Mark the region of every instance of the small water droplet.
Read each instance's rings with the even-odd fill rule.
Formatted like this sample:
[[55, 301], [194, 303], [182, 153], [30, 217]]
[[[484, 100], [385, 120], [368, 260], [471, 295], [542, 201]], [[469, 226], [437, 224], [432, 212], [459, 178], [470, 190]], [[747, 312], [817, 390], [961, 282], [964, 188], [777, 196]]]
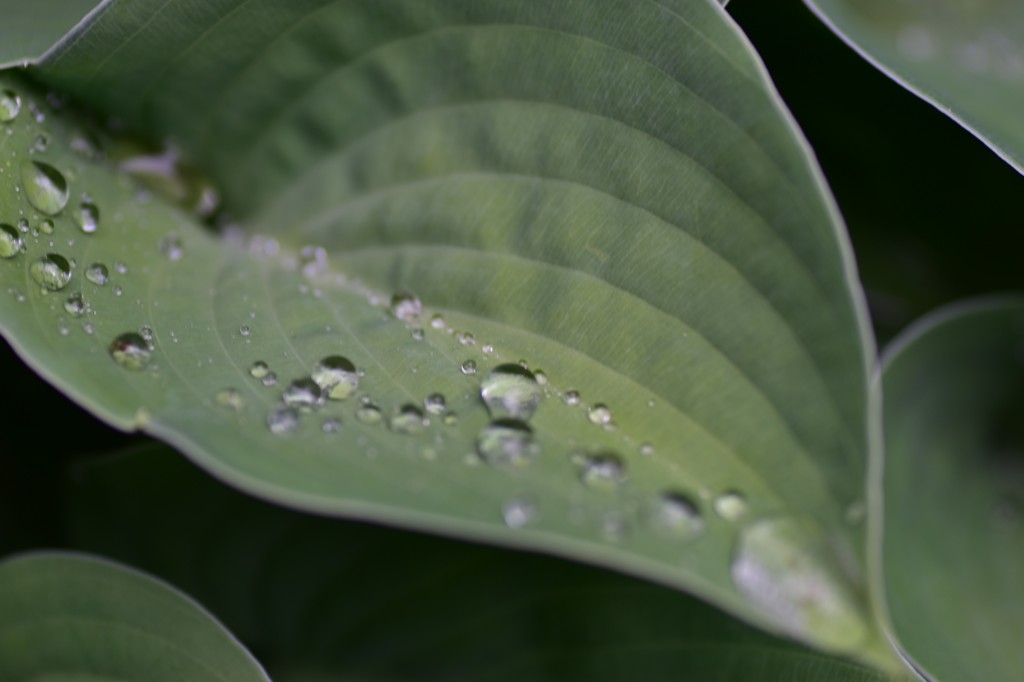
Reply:
[[733, 579], [738, 589], [752, 605], [797, 638], [839, 650], [851, 650], [862, 642], [868, 633], [866, 618], [849, 588], [839, 578], [843, 573], [832, 556], [827, 544], [812, 527], [788, 518], [762, 520], [741, 531], [731, 569]]
[[737, 521], [744, 516], [747, 510], [747, 502], [744, 496], [738, 492], [734, 491], [729, 491], [718, 496], [713, 503], [713, 507], [716, 513], [722, 518], [728, 521], [733, 522]]
[[82, 298], [81, 293], [75, 291], [64, 303], [64, 308], [66, 312], [76, 318], [84, 315], [87, 311], [87, 307]]
[[541, 391], [532, 372], [515, 364], [504, 364], [493, 369], [484, 379], [481, 386], [481, 396], [492, 418], [499, 419], [508, 418], [525, 421], [531, 418], [541, 400]]
[[120, 274], [127, 274], [128, 268], [124, 263], [120, 261], [116, 261], [114, 267], [116, 271]]
[[534, 374], [535, 379], [539, 385], [543, 386], [548, 384], [548, 378], [545, 372], [541, 370], [536, 370]]
[[381, 422], [383, 418], [381, 411], [376, 405], [371, 402], [364, 402], [356, 411], [356, 417], [361, 423], [368, 424], [377, 424]]
[[247, 325], [243, 325], [239, 328], [239, 332], [242, 337], [249, 337], [251, 332], [251, 327]]
[[218, 406], [237, 411], [241, 410], [244, 404], [241, 394], [236, 389], [228, 388], [218, 392], [215, 397], [215, 401]]
[[443, 422], [445, 426], [454, 426], [458, 424], [458, 417], [456, 413], [452, 412], [448, 412], [444, 415]]
[[86, 269], [85, 277], [88, 281], [98, 286], [103, 286], [107, 284], [109, 280], [109, 273], [107, 267], [101, 263], [94, 263]]
[[84, 233], [89, 234], [95, 233], [99, 225], [99, 211], [95, 204], [88, 201], [83, 200], [77, 212], [75, 212], [75, 220], [79, 227]]
[[42, 133], [37, 135], [34, 139], [32, 147], [33, 151], [41, 153], [46, 151], [49, 145], [50, 141], [48, 136]]
[[115, 285], [113, 288], [113, 293], [118, 297], [122, 296], [124, 292], [123, 288], [119, 285]]
[[313, 379], [307, 377], [294, 380], [283, 393], [282, 398], [285, 405], [296, 409], [302, 412], [309, 412], [320, 407], [323, 402], [323, 398], [320, 387]]
[[643, 443], [640, 447], [639, 451], [642, 456], [649, 457], [655, 455], [655, 450], [654, 446], [650, 443]]
[[23, 233], [28, 233], [29, 229], [29, 224], [28, 220], [24, 218], [20, 218], [17, 222], [18, 229]]
[[605, 404], [597, 403], [590, 408], [588, 412], [588, 418], [594, 425], [606, 426], [610, 425], [612, 421], [612, 415], [611, 411]]
[[40, 222], [39, 227], [40, 231], [44, 234], [49, 235], [53, 234], [55, 227], [53, 221], [48, 219], [45, 219]]
[[696, 503], [687, 495], [676, 492], [665, 492], [656, 498], [651, 515], [651, 521], [655, 528], [677, 537], [686, 538], [691, 538], [701, 533], [704, 527], [704, 519]]
[[539, 446], [530, 427], [524, 423], [514, 420], [499, 420], [488, 425], [478, 434], [477, 451], [484, 460], [494, 465], [505, 466], [526, 466], [537, 457], [540, 451]]
[[421, 341], [425, 338], [425, 333], [422, 327], [414, 327], [411, 332], [411, 335], [414, 340]]
[[17, 255], [24, 247], [24, 242], [17, 229], [8, 224], [0, 224], [0, 258], [10, 259]]
[[512, 529], [518, 529], [527, 525], [533, 521], [537, 514], [535, 506], [529, 501], [521, 499], [514, 499], [505, 503], [502, 508], [502, 517], [506, 526]]
[[358, 388], [360, 380], [360, 376], [351, 360], [342, 356], [335, 355], [323, 358], [313, 366], [312, 379], [326, 394], [330, 400], [345, 400], [352, 396]]
[[400, 292], [393, 295], [391, 300], [390, 307], [392, 314], [397, 318], [405, 322], [413, 322], [418, 319], [421, 313], [422, 307], [421, 301], [413, 294], [406, 292]]
[[431, 317], [430, 324], [431, 327], [438, 330], [442, 330], [446, 327], [446, 323], [442, 314], [436, 314]]
[[567, 390], [563, 395], [563, 401], [568, 405], [573, 406], [580, 405], [581, 399], [579, 392], [575, 390]]
[[277, 377], [276, 373], [272, 372], [268, 372], [265, 376], [262, 377], [261, 382], [264, 387], [274, 387], [277, 383]]
[[158, 243], [158, 249], [161, 254], [173, 262], [179, 261], [183, 255], [183, 251], [180, 239], [176, 234], [172, 233], [162, 238]]
[[283, 405], [278, 405], [271, 409], [268, 414], [266, 422], [269, 429], [274, 435], [282, 435], [290, 433], [298, 427], [299, 423], [299, 414], [296, 409]]
[[54, 167], [41, 161], [24, 161], [21, 165], [22, 184], [26, 195], [31, 205], [41, 212], [48, 215], [56, 215], [64, 208], [68, 200], [68, 188], [67, 181], [63, 174]]
[[60, 319], [58, 322], [58, 332], [60, 336], [68, 336], [70, 333], [70, 329], [64, 319]]
[[148, 342], [151, 342], [154, 336], [154, 333], [151, 327], [147, 325], [142, 325], [139, 330], [139, 334]]
[[620, 456], [614, 453], [606, 452], [594, 454], [573, 454], [573, 459], [580, 468], [579, 472], [581, 481], [588, 487], [597, 490], [611, 491], [616, 489], [628, 479], [625, 465]]
[[458, 343], [465, 346], [473, 346], [476, 342], [475, 337], [472, 333], [460, 331], [455, 334], [455, 337]]
[[148, 365], [152, 354], [152, 349], [148, 342], [139, 334], [135, 332], [127, 332], [116, 337], [110, 345], [109, 350], [112, 359], [122, 367], [134, 371], [141, 371]]
[[32, 263], [30, 267], [30, 273], [32, 277], [44, 290], [55, 291], [62, 289], [70, 282], [72, 276], [70, 263], [60, 254], [50, 253], [41, 257]]
[[15, 119], [20, 112], [22, 104], [20, 96], [12, 90], [4, 90], [0, 91], [0, 122], [9, 122]]
[[461, 368], [462, 373], [466, 375], [475, 375], [477, 371], [477, 365], [475, 361], [470, 359], [462, 363]]
[[90, 335], [94, 334], [95, 328], [94, 330], [94, 326], [91, 322], [87, 322], [82, 325], [83, 330], [86, 334]]
[[421, 432], [429, 423], [422, 412], [419, 407], [413, 404], [404, 404], [391, 419], [389, 425], [392, 431], [406, 435], [412, 435]]
[[322, 432], [331, 434], [336, 433], [340, 430], [342, 423], [340, 418], [334, 417], [325, 419], [322, 425]]
[[446, 399], [441, 393], [435, 393], [428, 396], [424, 401], [424, 407], [427, 413], [434, 415], [443, 415], [446, 409]]
[[257, 379], [262, 379], [267, 376], [270, 372], [268, 364], [263, 361], [255, 361], [250, 367], [249, 372], [251, 376]]

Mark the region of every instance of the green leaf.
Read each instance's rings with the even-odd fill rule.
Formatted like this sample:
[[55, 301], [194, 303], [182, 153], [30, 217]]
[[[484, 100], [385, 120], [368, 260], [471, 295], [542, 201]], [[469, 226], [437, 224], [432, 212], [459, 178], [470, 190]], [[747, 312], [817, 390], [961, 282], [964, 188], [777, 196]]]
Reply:
[[176, 682], [184, 679], [195, 682], [232, 680], [238, 682], [269, 681], [260, 666], [236, 640], [199, 605], [166, 584], [123, 566], [88, 556], [63, 553], [20, 554], [0, 562], [0, 679], [65, 681], [140, 680]]
[[273, 678], [282, 682], [349, 679], [386, 680], [428, 679], [515, 680], [625, 680], [722, 682], [754, 679], [818, 682], [879, 682], [888, 677], [753, 630], [692, 598], [629, 578], [553, 559], [308, 516], [258, 502], [210, 480], [166, 448], [151, 448], [80, 467], [73, 474], [68, 518], [76, 545], [135, 562], [187, 588], [216, 610], [265, 663]]
[[[213, 237], [189, 215], [138, 189], [112, 166], [160, 180], [161, 192], [189, 202], [210, 192], [174, 167], [172, 155], [126, 156], [123, 143], [100, 145], [108, 161], [94, 162], [68, 149], [90, 150], [68, 113], [45, 109], [45, 123], [23, 114], [1, 142], [7, 179], [30, 180], [0, 187], [0, 212], [41, 224], [25, 197], [54, 183], [31, 162], [42, 158], [70, 178], [71, 197], [51, 236], [27, 237], [28, 250], [1, 265], [0, 325], [22, 357], [92, 411], [123, 428], [140, 428], [169, 442], [225, 481], [281, 504], [544, 551], [618, 569], [691, 591], [745, 619], [823, 646], [886, 660], [865, 595], [863, 526], [845, 521], [863, 497], [868, 339], [845, 237], [815, 165], [745, 39], [718, 6], [706, 0], [578, 3], [408, 0], [383, 3], [294, 2], [278, 7], [224, 0], [188, 8], [148, 1], [113, 2], [51, 52], [34, 74], [136, 131], [171, 138], [211, 175], [235, 224]], [[380, 409], [385, 423], [370, 423], [357, 395], [299, 415], [278, 408], [285, 387], [310, 375], [321, 358], [338, 355], [364, 370], [358, 392]], [[492, 369], [521, 361], [546, 378], [537, 387], [507, 374], [493, 390], [508, 395], [487, 411], [480, 392]], [[61, 278], [37, 260], [50, 251], [78, 261], [67, 288], [44, 295], [32, 275]], [[99, 229], [86, 235], [74, 222], [86, 194], [99, 213]], [[535, 395], [541, 396], [528, 433], [493, 420], [511, 411], [523, 418]], [[64, 310], [64, 299], [77, 290], [95, 312], [77, 320]], [[96, 261], [109, 266], [111, 283], [97, 287], [82, 275]], [[424, 301], [421, 315], [409, 300], [389, 315], [391, 294], [405, 290]], [[267, 362], [278, 383], [267, 389], [249, 371], [255, 362]], [[422, 404], [441, 394], [451, 415], [431, 414]], [[153, 332], [151, 352], [134, 336], [144, 325]], [[33, 145], [38, 134], [50, 136], [45, 153]]]
[[1024, 172], [1024, 126], [1019, 115], [1024, 106], [1024, 6], [1015, 0], [987, 0], [980, 2], [941, 0], [925, 3], [884, 0], [804, 0], [830, 28], [867, 60], [909, 90], [927, 101], [962, 125], [1019, 172]]
[[21, 64], [36, 60], [48, 49], [89, 13], [97, 4], [99, 0], [50, 0], [42, 3], [38, 0], [4, 0], [0, 22], [0, 67]]
[[888, 354], [884, 375], [886, 461], [884, 494], [885, 514], [884, 572], [895, 633], [909, 654], [936, 680], [1018, 680], [1024, 668], [1019, 636], [1024, 630], [1024, 471], [1024, 361], [1024, 299], [1017, 297], [970, 302], [939, 311], [908, 330]]

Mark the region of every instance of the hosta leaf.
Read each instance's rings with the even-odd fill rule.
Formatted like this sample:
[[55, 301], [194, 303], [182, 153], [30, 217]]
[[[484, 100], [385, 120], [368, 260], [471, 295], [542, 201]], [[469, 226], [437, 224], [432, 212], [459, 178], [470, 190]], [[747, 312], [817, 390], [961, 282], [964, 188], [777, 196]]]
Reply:
[[726, 682], [754, 679], [817, 682], [880, 682], [888, 677], [756, 631], [687, 596], [637, 580], [557, 560], [319, 518], [274, 507], [233, 492], [200, 473], [166, 448], [152, 448], [80, 467], [73, 477], [69, 518], [73, 541], [83, 548], [107, 552], [171, 579], [202, 599], [257, 653], [277, 682], [350, 679], [391, 680], [423, 679], [512, 680], [621, 680]]
[[955, 0], [805, 0], [833, 31], [873, 64], [902, 85], [931, 103], [969, 130], [996, 153], [1019, 171], [1024, 172], [1024, 126], [1019, 115], [1024, 106], [1024, 6], [1015, 0], [985, 0], [974, 2]]
[[[113, 2], [48, 55], [35, 75], [117, 119], [118, 128], [169, 136], [210, 174], [236, 224], [218, 236], [113, 171], [113, 161], [183, 203], [203, 205], [210, 192], [192, 175], [174, 170], [173, 155], [132, 156], [125, 142], [102, 145], [107, 161], [86, 160], [91, 145], [56, 110], [19, 117], [2, 143], [8, 182], [0, 191], [0, 211], [28, 219], [27, 251], [2, 264], [2, 328], [24, 358], [99, 415], [125, 428], [145, 428], [233, 484], [283, 504], [548, 551], [617, 568], [692, 591], [745, 618], [837, 650], [870, 652], [879, 646], [860, 571], [864, 529], [856, 521], [864, 481], [866, 350], [856, 285], [841, 229], [812, 161], [746, 42], [720, 8], [707, 0], [581, 3], [448, 1], [246, 3], [225, 0], [199, 3]], [[294, 380], [291, 402], [307, 401], [318, 361], [340, 355], [362, 371], [357, 394], [301, 414], [277, 407]], [[69, 177], [71, 197], [50, 235], [31, 236], [43, 218], [25, 196], [55, 181], [32, 162], [41, 159]], [[51, 252], [76, 260], [69, 286], [46, 296], [32, 277], [60, 279], [60, 269], [37, 260]], [[76, 290], [96, 313], [75, 319], [63, 303]], [[108, 265], [110, 284], [97, 287], [83, 275], [97, 261]], [[265, 361], [278, 383], [266, 389], [249, 369]], [[520, 360], [544, 376], [534, 384], [516, 367]], [[355, 377], [340, 371], [340, 394], [351, 392]], [[146, 326], [153, 350], [132, 333]]]
[[906, 332], [889, 353], [884, 372], [886, 455], [884, 496], [885, 512], [884, 570], [894, 630], [909, 654], [936, 680], [1011, 680], [1024, 675], [1024, 654], [1019, 646], [1024, 628], [1024, 470], [1024, 433], [1021, 416], [1024, 409], [1024, 298], [1007, 298], [964, 304], [936, 313]]
[[60, 553], [22, 554], [0, 561], [0, 679], [70, 681], [130, 680], [160, 682], [194, 681], [269, 682], [262, 669], [246, 650], [200, 606], [162, 582], [120, 565], [84, 555]]
[[80, 21], [98, 4], [98, 0], [43, 0], [4, 0], [0, 22], [0, 66], [7, 66], [34, 61]]

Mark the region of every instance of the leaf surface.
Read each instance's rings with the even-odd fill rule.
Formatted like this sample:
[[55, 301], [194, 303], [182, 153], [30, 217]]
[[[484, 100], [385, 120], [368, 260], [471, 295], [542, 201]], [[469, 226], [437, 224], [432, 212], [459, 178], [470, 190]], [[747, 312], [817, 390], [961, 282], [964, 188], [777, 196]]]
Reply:
[[[124, 177], [142, 175], [182, 202], [210, 196], [171, 156], [122, 154], [117, 142], [99, 146], [105, 161], [82, 159], [81, 133], [65, 128], [65, 114], [22, 115], [2, 142], [8, 179], [42, 159], [71, 178], [69, 206], [57, 217], [53, 235], [31, 235], [43, 218], [26, 200], [25, 177], [0, 188], [0, 208], [12, 225], [23, 215], [28, 251], [0, 264], [0, 325], [23, 357], [88, 408], [123, 428], [143, 428], [248, 492], [307, 510], [376, 520], [491, 542], [530, 547], [634, 573], [695, 592], [742, 617], [836, 650], [874, 651], [879, 644], [865, 602], [862, 525], [845, 520], [864, 495], [866, 354], [869, 348], [845, 237], [813, 162], [745, 39], [715, 3], [695, 2], [108, 2], [92, 23], [77, 29], [35, 69], [35, 76], [117, 119], [118, 128], [169, 136], [213, 178], [230, 223], [219, 236]], [[296, 414], [279, 405], [292, 383], [316, 373], [316, 363], [342, 355], [363, 372], [356, 395]], [[51, 249], [78, 263], [60, 294], [41, 294], [33, 265]], [[99, 209], [99, 229], [86, 235], [76, 224], [84, 199]], [[95, 313], [72, 319], [63, 300], [78, 290]], [[110, 267], [110, 284], [97, 287], [82, 276], [92, 262]], [[152, 332], [150, 359], [121, 334]], [[521, 361], [544, 376], [535, 386], [514, 375]], [[277, 384], [250, 376], [256, 362], [268, 364]], [[392, 294], [415, 293], [388, 312]]]
[[64, 553], [30, 553], [0, 561], [0, 678], [7, 680], [87, 681], [92, 682], [123, 680], [218, 682], [269, 682], [261, 667], [236, 640], [196, 603], [164, 583], [120, 565], [89, 556]]
[[152, 448], [81, 466], [71, 478], [69, 520], [74, 545], [133, 561], [187, 588], [218, 612], [238, 635], [252, 647], [278, 682], [349, 679], [542, 680], [586, 679], [601, 682], [642, 679], [654, 682], [687, 679], [715, 682], [761, 679], [800, 682], [879, 682], [890, 679], [856, 664], [824, 655], [757, 631], [686, 595], [629, 578], [558, 560], [309, 516], [258, 502], [218, 484], [163, 447]]
[[805, 0], [831, 29], [866, 59], [909, 90], [923, 98], [966, 128], [997, 154], [1019, 171], [1024, 172], [1024, 125], [1019, 114], [1024, 107], [1024, 7], [1015, 0], [986, 0], [981, 2], [896, 0]]
[[951, 307], [927, 317], [904, 334], [889, 353], [884, 372], [886, 448], [884, 570], [894, 631], [909, 654], [937, 681], [1018, 679], [1024, 671], [1024, 656], [1019, 645], [1024, 626], [1024, 479], [1024, 363], [1020, 360], [1024, 339], [1024, 300], [1018, 297], [974, 302]]

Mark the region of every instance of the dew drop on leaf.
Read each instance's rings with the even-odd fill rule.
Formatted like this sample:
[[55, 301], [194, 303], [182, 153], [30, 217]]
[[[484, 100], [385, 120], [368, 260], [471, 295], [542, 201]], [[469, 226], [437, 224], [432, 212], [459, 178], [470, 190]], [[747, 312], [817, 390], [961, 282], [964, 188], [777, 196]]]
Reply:
[[17, 255], [24, 247], [24, 243], [17, 229], [8, 224], [0, 224], [0, 258], [9, 259]]
[[442, 330], [446, 327], [446, 322], [441, 314], [436, 314], [431, 317], [430, 325], [433, 329]]
[[356, 419], [362, 423], [370, 425], [380, 423], [383, 418], [380, 408], [371, 402], [364, 402], [356, 411]]
[[392, 313], [396, 318], [405, 322], [413, 322], [418, 319], [421, 313], [422, 307], [421, 301], [413, 294], [406, 292], [400, 292], [393, 295], [390, 304], [390, 309]]
[[35, 282], [46, 290], [57, 291], [64, 288], [70, 281], [72, 276], [70, 263], [61, 254], [49, 253], [39, 258], [30, 265], [30, 274]]
[[64, 303], [64, 309], [66, 312], [74, 317], [80, 317], [87, 312], [87, 308], [82, 298], [82, 294], [77, 292], [70, 295], [68, 299]]
[[354, 364], [346, 357], [335, 355], [323, 358], [314, 365], [311, 376], [313, 380], [330, 400], [345, 400], [352, 396], [357, 390], [360, 382], [360, 376]]
[[404, 404], [391, 419], [389, 423], [390, 429], [396, 433], [407, 435], [413, 435], [422, 431], [429, 423], [418, 406], [411, 404]]
[[488, 425], [479, 433], [477, 441], [477, 450], [482, 459], [493, 465], [504, 466], [525, 466], [534, 460], [540, 452], [540, 448], [530, 427], [522, 422], [510, 419], [497, 421]]
[[249, 337], [251, 332], [251, 328], [247, 325], [243, 325], [239, 328], [239, 332], [242, 337]]
[[658, 530], [679, 538], [691, 538], [701, 533], [704, 527], [704, 519], [696, 503], [687, 495], [677, 492], [666, 492], [659, 495], [655, 500], [650, 517], [652, 525]]
[[336, 433], [340, 430], [342, 422], [340, 418], [333, 417], [324, 420], [322, 424], [322, 432], [331, 434]]
[[277, 375], [273, 372], [269, 372], [261, 378], [261, 382], [264, 387], [272, 387], [276, 385], [277, 381]]
[[581, 398], [579, 392], [575, 390], [567, 390], [563, 395], [563, 400], [566, 404], [571, 406], [575, 406], [580, 404]]
[[531, 418], [541, 400], [541, 390], [532, 372], [516, 364], [504, 364], [495, 368], [484, 378], [481, 388], [481, 396], [493, 419], [513, 419], [525, 421]]
[[98, 286], [103, 286], [107, 284], [109, 280], [109, 272], [107, 267], [101, 263], [95, 263], [86, 268], [85, 276], [88, 281]]
[[255, 361], [250, 367], [249, 372], [251, 376], [257, 379], [262, 379], [270, 373], [269, 365], [263, 361]]
[[49, 235], [54, 232], [54, 222], [48, 219], [45, 219], [40, 222], [39, 227], [40, 231], [44, 234]]
[[463, 362], [461, 366], [461, 370], [463, 374], [468, 375], [475, 375], [477, 371], [477, 363], [473, 360], [470, 359]]
[[95, 233], [99, 226], [99, 211], [95, 204], [88, 201], [83, 200], [77, 212], [75, 212], [75, 220], [82, 232], [89, 234]]
[[718, 496], [713, 503], [713, 507], [716, 513], [722, 518], [731, 522], [735, 522], [744, 516], [747, 510], [747, 502], [745, 498], [741, 493], [734, 491], [729, 491]]
[[535, 519], [537, 513], [534, 505], [528, 501], [520, 499], [513, 499], [505, 503], [502, 508], [502, 517], [504, 522], [507, 527], [514, 529], [522, 528]]
[[0, 91], [0, 122], [9, 122], [15, 119], [20, 112], [22, 104], [20, 96], [12, 90], [4, 90]]
[[627, 478], [626, 466], [620, 456], [614, 453], [605, 452], [594, 454], [577, 454], [572, 457], [579, 467], [580, 480], [589, 488], [597, 490], [610, 491], [616, 490]]
[[446, 409], [446, 399], [441, 393], [435, 393], [428, 396], [424, 401], [424, 407], [427, 413], [434, 415], [443, 415]]
[[604, 404], [599, 403], [592, 406], [588, 412], [588, 418], [594, 425], [606, 426], [611, 424], [612, 420], [612, 414], [610, 409]]
[[322, 392], [317, 383], [310, 378], [301, 378], [293, 381], [283, 392], [282, 399], [285, 405], [303, 412], [309, 412], [319, 407], [323, 401]]
[[654, 456], [655, 450], [654, 446], [650, 443], [645, 442], [640, 446], [639, 450], [640, 454], [646, 457]]
[[177, 235], [172, 233], [161, 239], [158, 244], [158, 249], [161, 254], [173, 262], [179, 261], [183, 255], [183, 250], [180, 240]]
[[241, 394], [235, 389], [229, 387], [218, 392], [215, 396], [215, 401], [218, 406], [237, 411], [241, 410], [244, 404]]
[[24, 161], [21, 165], [21, 177], [26, 196], [32, 206], [41, 212], [48, 215], [56, 215], [64, 208], [68, 200], [68, 186], [67, 181], [63, 174], [50, 164], [38, 161]]
[[267, 426], [271, 433], [277, 435], [282, 435], [287, 434], [295, 430], [299, 424], [299, 414], [294, 408], [283, 405], [278, 405], [273, 408], [269, 412], [266, 420]]
[[139, 334], [135, 332], [126, 332], [116, 337], [110, 345], [109, 350], [112, 359], [121, 367], [134, 371], [140, 371], [147, 367], [151, 359], [152, 351], [148, 342]]

